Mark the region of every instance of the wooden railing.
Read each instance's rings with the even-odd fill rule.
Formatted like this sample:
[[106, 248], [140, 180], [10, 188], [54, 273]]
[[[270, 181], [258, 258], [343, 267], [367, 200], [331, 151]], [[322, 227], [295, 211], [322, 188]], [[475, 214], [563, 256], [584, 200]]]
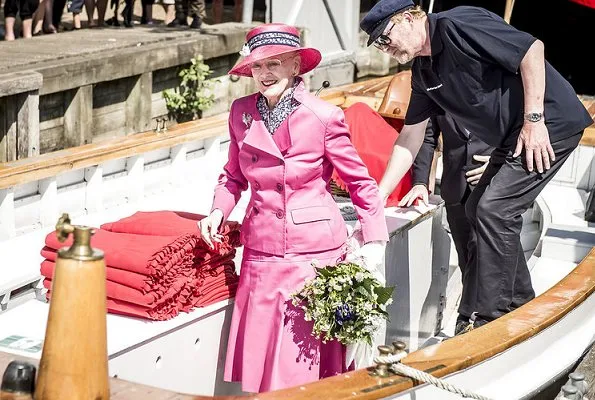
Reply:
[[0, 189], [30, 182], [50, 177], [68, 171], [96, 165], [110, 160], [123, 158], [192, 141], [217, 137], [227, 133], [228, 112], [212, 117], [180, 124], [165, 132], [159, 133], [152, 131], [132, 135], [108, 141], [80, 146], [50, 153], [17, 161], [0, 164]]

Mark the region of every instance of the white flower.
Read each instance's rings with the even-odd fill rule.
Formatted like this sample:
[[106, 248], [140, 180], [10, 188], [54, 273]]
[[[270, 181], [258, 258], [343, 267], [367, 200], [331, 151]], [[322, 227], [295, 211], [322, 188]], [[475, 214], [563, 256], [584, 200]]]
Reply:
[[250, 49], [247, 43], [243, 45], [242, 49], [239, 53], [241, 56], [245, 57], [249, 55], [250, 53]]
[[364, 273], [360, 272], [357, 272], [355, 276], [355, 280], [358, 282], [362, 282], [363, 281], [365, 277]]

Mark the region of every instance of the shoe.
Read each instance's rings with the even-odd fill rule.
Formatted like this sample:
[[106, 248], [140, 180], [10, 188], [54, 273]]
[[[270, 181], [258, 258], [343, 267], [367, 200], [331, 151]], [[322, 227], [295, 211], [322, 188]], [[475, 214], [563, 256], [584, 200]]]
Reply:
[[106, 24], [110, 26], [119, 27], [120, 25], [120, 24], [117, 18], [113, 17], [105, 21]]
[[469, 317], [463, 315], [459, 315], [456, 322], [454, 334], [457, 336], [461, 334], [465, 333], [473, 329], [473, 323], [471, 322]]
[[167, 27], [173, 28], [176, 27], [184, 26], [188, 26], [188, 24], [186, 20], [179, 20], [178, 18], [174, 18], [168, 25], [167, 23]]
[[197, 16], [193, 17], [192, 23], [190, 24], [190, 28], [193, 29], [201, 29], [202, 23], [202, 21], [200, 17], [195, 17]]

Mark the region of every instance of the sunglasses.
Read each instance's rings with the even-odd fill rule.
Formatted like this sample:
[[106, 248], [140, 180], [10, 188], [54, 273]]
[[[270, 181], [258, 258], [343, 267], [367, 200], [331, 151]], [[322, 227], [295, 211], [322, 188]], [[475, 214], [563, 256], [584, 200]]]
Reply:
[[269, 71], [274, 72], [278, 70], [281, 66], [283, 62], [287, 60], [292, 57], [287, 57], [283, 59], [272, 59], [262, 62], [258, 62], [260, 61], [255, 62], [250, 65], [251, 71], [254, 73], [262, 72], [265, 66]]
[[387, 32], [380, 35], [373, 43], [374, 46], [378, 49], [385, 52], [392, 42], [389, 36], [392, 29], [395, 25], [395, 23], [391, 21], [390, 21], [392, 25], [390, 27]]

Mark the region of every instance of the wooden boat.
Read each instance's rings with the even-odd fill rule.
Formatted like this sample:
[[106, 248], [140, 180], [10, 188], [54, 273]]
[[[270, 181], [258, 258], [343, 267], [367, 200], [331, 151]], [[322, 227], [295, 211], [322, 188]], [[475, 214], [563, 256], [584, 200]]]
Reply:
[[[448, 268], [448, 238], [441, 226], [442, 202], [436, 197], [429, 209], [386, 209], [392, 241], [387, 248], [387, 280], [398, 285], [384, 342], [402, 338], [412, 352], [401, 362], [489, 398], [517, 399], [533, 397], [558, 377], [564, 377], [595, 341], [595, 273], [594, 230], [580, 217], [587, 188], [592, 187], [595, 137], [592, 130], [586, 134], [578, 150], [525, 216], [525, 249], [531, 249], [529, 258], [534, 286], [539, 296], [528, 304], [483, 327], [458, 337], [442, 340], [453, 332], [446, 304], [457, 298], [457, 268]], [[103, 143], [86, 145], [0, 166], [0, 251], [4, 259], [0, 269], [0, 352], [0, 371], [11, 358], [27, 357], [35, 362], [39, 359], [48, 307], [39, 284], [39, 250], [47, 232], [51, 231], [60, 212], [69, 212], [74, 222], [93, 226], [128, 215], [138, 210], [172, 209], [204, 213], [210, 205], [212, 187], [224, 161], [228, 142], [225, 113], [208, 119], [182, 124], [166, 132], [147, 132]], [[152, 322], [108, 314], [108, 354], [113, 398], [229, 398], [242, 394], [236, 385], [222, 382], [222, 364], [232, 301], [225, 301], [166, 321]], [[458, 397], [441, 389], [396, 375], [378, 376], [371, 367], [299, 387], [249, 397], [261, 399], [347, 399], [411, 398], [420, 399], [445, 399]], [[325, 99], [344, 108], [356, 101], [363, 101], [381, 111], [386, 118], [401, 118], [405, 111], [400, 106], [382, 111], [391, 76], [322, 92]], [[246, 203], [243, 197], [231, 218], [240, 221]], [[18, 337], [17, 345], [2, 345], [3, 338]]]

